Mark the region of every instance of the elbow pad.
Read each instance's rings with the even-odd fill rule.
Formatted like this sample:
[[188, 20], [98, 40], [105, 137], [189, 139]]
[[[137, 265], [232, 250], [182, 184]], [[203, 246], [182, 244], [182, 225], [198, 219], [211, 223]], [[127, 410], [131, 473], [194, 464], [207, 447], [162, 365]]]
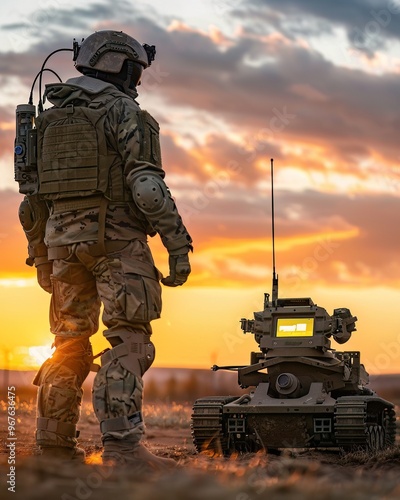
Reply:
[[143, 213], [147, 216], [156, 216], [165, 212], [168, 199], [170, 196], [168, 189], [163, 180], [158, 176], [154, 174], [147, 174], [141, 173], [134, 178], [132, 184], [132, 190], [134, 202], [141, 211]]
[[170, 254], [183, 254], [187, 252], [191, 249], [192, 240], [185, 227], [179, 214], [174, 201], [163, 179], [158, 175], [151, 172], [142, 172], [132, 173], [128, 174], [127, 180], [131, 188], [135, 204], [144, 215], [152, 227], [160, 236], [164, 245]]

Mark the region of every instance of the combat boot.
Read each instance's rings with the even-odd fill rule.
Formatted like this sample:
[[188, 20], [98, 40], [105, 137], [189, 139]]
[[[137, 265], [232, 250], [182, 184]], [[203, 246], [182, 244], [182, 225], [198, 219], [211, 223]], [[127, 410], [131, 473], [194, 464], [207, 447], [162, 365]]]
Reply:
[[72, 448], [68, 447], [56, 446], [49, 447], [40, 447], [41, 451], [41, 456], [53, 460], [72, 461], [81, 463], [85, 463], [86, 453], [82, 448], [76, 447]]
[[173, 469], [177, 466], [176, 462], [172, 459], [158, 457], [152, 453], [142, 444], [136, 440], [122, 439], [106, 439], [104, 443], [104, 450], [102, 456], [103, 464], [108, 465], [126, 465], [133, 468], [136, 473], [160, 473], [169, 471]]

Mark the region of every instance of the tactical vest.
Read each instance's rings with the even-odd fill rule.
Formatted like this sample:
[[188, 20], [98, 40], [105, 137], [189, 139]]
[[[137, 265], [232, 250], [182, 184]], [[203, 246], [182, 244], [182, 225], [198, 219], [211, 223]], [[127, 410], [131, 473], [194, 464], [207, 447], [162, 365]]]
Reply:
[[[108, 144], [104, 129], [105, 119], [109, 110], [122, 96], [108, 94], [93, 101], [87, 106], [76, 106], [69, 104], [64, 107], [54, 107], [42, 112], [35, 120], [38, 137], [38, 160], [39, 194], [46, 200], [57, 200], [71, 198], [86, 198], [101, 195], [111, 202], [132, 202], [132, 194], [125, 184], [123, 167], [119, 153], [111, 149]], [[161, 157], [159, 141], [159, 125], [146, 111], [137, 111], [138, 128], [141, 135], [141, 143], [139, 160], [147, 161], [161, 167]], [[87, 207], [82, 199], [82, 207], [77, 203], [76, 209]]]

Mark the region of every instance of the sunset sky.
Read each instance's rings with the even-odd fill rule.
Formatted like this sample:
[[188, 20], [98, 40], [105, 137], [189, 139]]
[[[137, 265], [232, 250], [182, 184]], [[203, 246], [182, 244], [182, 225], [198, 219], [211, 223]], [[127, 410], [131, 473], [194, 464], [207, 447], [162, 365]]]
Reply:
[[[343, 349], [361, 350], [364, 363], [371, 374], [400, 371], [400, 96], [400, 0], [275, 0], [109, 1], [47, 0], [36, 2], [6, 0], [0, 4], [0, 237], [1, 245], [0, 278], [1, 323], [0, 328], [0, 366], [8, 360], [12, 368], [31, 368], [52, 340], [47, 321], [49, 296], [36, 285], [34, 271], [25, 265], [26, 241], [16, 216], [21, 196], [13, 179], [13, 147], [16, 105], [27, 103], [32, 82], [46, 56], [57, 48], [72, 47], [72, 38], [79, 40], [100, 29], [124, 30], [142, 43], [157, 45], [157, 56], [139, 88], [139, 103], [156, 117], [161, 126], [161, 142], [166, 179], [195, 243], [191, 259], [193, 271], [187, 284], [179, 289], [163, 288], [164, 306], [162, 318], [152, 323], [157, 354], [155, 365], [207, 368], [213, 364], [245, 364], [257, 346], [252, 338], [241, 333], [238, 320], [262, 309], [263, 293], [271, 288], [271, 208], [269, 166], [271, 156], [275, 161], [276, 260], [281, 296], [309, 296], [331, 314], [336, 307], [348, 307], [358, 318], [357, 331]], [[70, 52], [54, 55], [47, 64], [65, 80], [77, 75]], [[157, 265], [166, 275], [168, 258], [159, 241], [151, 241]], [[95, 352], [107, 347], [99, 331], [93, 341]], [[53, 80], [48, 72], [45, 82]]]

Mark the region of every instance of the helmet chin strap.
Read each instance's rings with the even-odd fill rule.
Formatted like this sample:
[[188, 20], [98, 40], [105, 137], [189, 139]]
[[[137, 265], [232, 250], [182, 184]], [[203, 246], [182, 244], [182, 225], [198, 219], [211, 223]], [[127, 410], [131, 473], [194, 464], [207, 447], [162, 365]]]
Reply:
[[141, 66], [130, 59], [123, 64], [126, 64], [126, 77], [121, 77], [120, 81], [125, 93], [130, 96], [134, 98], [138, 95], [136, 88], [140, 82], [141, 74], [143, 70]]

